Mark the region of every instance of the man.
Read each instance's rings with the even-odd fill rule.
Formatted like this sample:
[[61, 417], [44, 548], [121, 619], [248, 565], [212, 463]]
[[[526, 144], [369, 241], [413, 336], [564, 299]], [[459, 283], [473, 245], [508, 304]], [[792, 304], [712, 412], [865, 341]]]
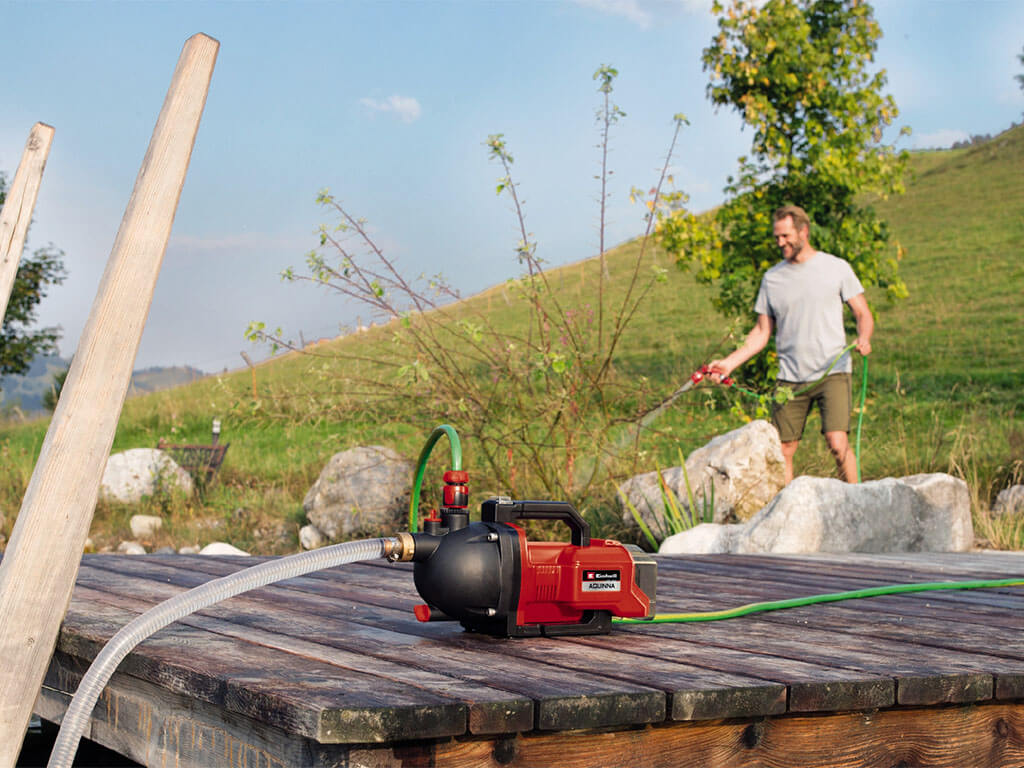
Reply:
[[874, 322], [861, 284], [847, 261], [814, 249], [809, 242], [810, 219], [802, 208], [792, 205], [778, 209], [773, 216], [773, 235], [784, 259], [765, 273], [755, 303], [756, 323], [741, 346], [725, 358], [710, 362], [711, 379], [718, 382], [763, 349], [775, 331], [779, 364], [778, 385], [790, 387], [798, 395], [786, 403], [776, 405], [772, 419], [780, 435], [787, 485], [793, 478], [793, 460], [811, 407], [816, 403], [821, 411], [822, 431], [843, 480], [857, 482], [856, 458], [849, 444], [852, 363], [849, 353], [841, 354], [847, 345], [843, 324], [843, 303], [849, 306], [857, 323], [856, 349], [863, 355], [870, 355]]

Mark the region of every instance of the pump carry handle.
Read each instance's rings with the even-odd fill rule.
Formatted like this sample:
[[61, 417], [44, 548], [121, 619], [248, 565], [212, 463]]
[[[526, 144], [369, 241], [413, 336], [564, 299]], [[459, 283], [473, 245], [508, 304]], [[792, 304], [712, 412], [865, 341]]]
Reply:
[[515, 501], [505, 497], [486, 499], [481, 506], [481, 521], [486, 522], [496, 522], [511, 523], [517, 520], [533, 519], [538, 520], [557, 520], [565, 522], [571, 530], [571, 543], [576, 546], [590, 546], [590, 526], [570, 503], [558, 501], [537, 501], [529, 500]]

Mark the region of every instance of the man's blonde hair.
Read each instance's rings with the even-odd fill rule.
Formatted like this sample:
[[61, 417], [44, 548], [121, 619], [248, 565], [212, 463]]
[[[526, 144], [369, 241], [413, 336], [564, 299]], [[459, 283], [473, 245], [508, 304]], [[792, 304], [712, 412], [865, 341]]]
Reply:
[[804, 209], [796, 205], [787, 205], [777, 209], [773, 215], [773, 224], [787, 217], [791, 218], [796, 229], [799, 230], [805, 227], [809, 232], [811, 223], [808, 215]]

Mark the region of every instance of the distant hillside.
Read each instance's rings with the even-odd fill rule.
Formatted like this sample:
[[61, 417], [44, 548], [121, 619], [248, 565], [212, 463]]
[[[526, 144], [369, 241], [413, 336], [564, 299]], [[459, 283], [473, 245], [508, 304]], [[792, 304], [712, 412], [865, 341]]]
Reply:
[[[45, 411], [42, 401], [44, 394], [52, 385], [54, 375], [66, 369], [71, 362], [59, 356], [41, 356], [33, 360], [27, 373], [20, 376], [7, 376], [0, 378], [0, 408], [7, 409], [17, 407], [26, 414]], [[151, 367], [133, 372], [129, 396], [167, 389], [192, 382], [205, 376], [204, 372], [189, 366]]]

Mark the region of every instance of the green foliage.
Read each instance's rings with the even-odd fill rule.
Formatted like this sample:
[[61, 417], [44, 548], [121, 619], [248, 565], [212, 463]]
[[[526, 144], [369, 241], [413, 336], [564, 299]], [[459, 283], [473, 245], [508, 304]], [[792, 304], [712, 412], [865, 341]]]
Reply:
[[[60, 337], [59, 328], [30, 329], [36, 320], [36, 306], [46, 296], [48, 287], [62, 283], [66, 275], [63, 263], [64, 252], [50, 245], [21, 258], [0, 330], [0, 376], [10, 374], [23, 374], [27, 369], [35, 356], [45, 354], [57, 354], [56, 342]], [[6, 177], [0, 172], [0, 206], [4, 202], [6, 195]]]
[[[903, 248], [890, 244], [889, 228], [864, 201], [868, 196], [884, 198], [902, 192], [907, 153], [883, 142], [883, 131], [898, 114], [893, 98], [883, 94], [885, 71], [868, 71], [881, 31], [868, 4], [859, 0], [770, 0], [763, 7], [741, 0], [734, 0], [727, 9], [715, 2], [720, 30], [703, 54], [704, 68], [712, 73], [707, 95], [715, 105], [733, 107], [753, 131], [751, 154], [740, 158], [738, 174], [728, 180], [727, 201], [709, 217], [696, 217], [682, 210], [663, 213], [660, 228], [661, 243], [675, 255], [680, 268], [695, 267], [698, 280], [716, 285], [715, 307], [726, 316], [752, 318], [752, 306], [763, 273], [779, 259], [771, 234], [773, 210], [787, 204], [801, 204], [814, 223], [810, 238], [815, 247], [848, 260], [865, 286], [881, 286], [892, 300], [907, 296], [907, 288], [898, 271]], [[770, 346], [752, 366], [755, 381], [767, 384], [773, 378], [774, 354]]]
[[661, 468], [657, 469], [659, 487], [660, 505], [651, 503], [650, 499], [645, 499], [654, 516], [654, 531], [647, 523], [635, 505], [618, 489], [619, 500], [628, 510], [653, 551], [657, 551], [661, 542], [667, 537], [690, 529], [701, 523], [714, 521], [715, 488], [713, 483], [702, 489], [701, 495], [697, 497], [691, 484], [682, 450], [677, 448], [677, 459], [683, 475], [687, 498], [685, 507], [666, 483]]
[[[1018, 82], [1022, 90], [1024, 90], [1024, 74], [1018, 74], [1014, 77]], [[1022, 49], [1022, 53], [1017, 56], [1022, 65], [1024, 65], [1024, 49]]]
[[51, 386], [43, 393], [42, 400], [43, 407], [48, 411], [53, 412], [55, 409], [70, 368], [66, 368], [53, 374]]

